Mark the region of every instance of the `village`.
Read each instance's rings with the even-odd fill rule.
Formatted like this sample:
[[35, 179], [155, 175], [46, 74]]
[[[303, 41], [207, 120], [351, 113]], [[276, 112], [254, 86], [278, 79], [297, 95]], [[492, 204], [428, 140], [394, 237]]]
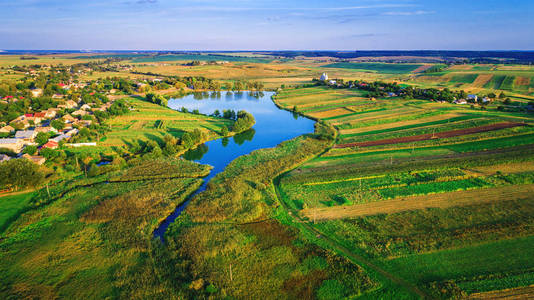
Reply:
[[[0, 162], [6, 161], [12, 159], [28, 159], [37, 164], [41, 165], [47, 160], [40, 153], [45, 149], [56, 149], [63, 145], [72, 147], [83, 146], [96, 146], [96, 142], [88, 143], [67, 143], [83, 128], [87, 128], [92, 125], [95, 120], [93, 116], [96, 111], [103, 112], [108, 110], [114, 102], [113, 99], [101, 104], [93, 103], [84, 103], [79, 96], [78, 101], [68, 100], [62, 102], [55, 107], [38, 112], [22, 114], [7, 124], [0, 128], [0, 134], [8, 137], [0, 138], [0, 149], [4, 150], [0, 157]], [[71, 89], [77, 90], [85, 87], [85, 84], [71, 84], [67, 85], [61, 83], [57, 85], [64, 90]], [[42, 94], [42, 89], [31, 89], [32, 97], [40, 97]], [[16, 102], [20, 100], [12, 96], [5, 96], [2, 101]], [[54, 94], [51, 98], [58, 99], [63, 99], [63, 94]], [[8, 150], [10, 155], [6, 154]]]

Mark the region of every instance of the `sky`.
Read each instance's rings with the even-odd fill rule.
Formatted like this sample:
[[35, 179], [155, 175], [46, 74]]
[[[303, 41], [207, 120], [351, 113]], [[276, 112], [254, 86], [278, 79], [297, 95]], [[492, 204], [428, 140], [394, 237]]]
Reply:
[[0, 9], [2, 17], [0, 24], [0, 49], [9, 50], [252, 50], [534, 50], [534, 0], [526, 0], [294, 0], [62, 0], [0, 0]]

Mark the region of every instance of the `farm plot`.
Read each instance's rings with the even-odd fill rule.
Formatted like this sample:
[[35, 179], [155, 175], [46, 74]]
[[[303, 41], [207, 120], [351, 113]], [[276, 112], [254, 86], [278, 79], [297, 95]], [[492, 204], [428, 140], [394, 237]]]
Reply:
[[354, 112], [352, 111], [347, 109], [343, 107], [342, 108], [338, 108], [324, 111], [308, 113], [308, 115], [314, 118], [321, 119], [335, 117], [343, 115], [351, 114]]
[[455, 118], [462, 118], [467, 117], [460, 114], [453, 113], [451, 114], [445, 114], [433, 116], [431, 117], [399, 122], [395, 122], [359, 128], [345, 129], [338, 130], [342, 137], [356, 136], [360, 135], [371, 134], [381, 132], [385, 132], [389, 130], [399, 130], [396, 128], [415, 128], [421, 126], [426, 126], [422, 124], [440, 124], [436, 122], [447, 122], [454, 120], [458, 120]]
[[301, 212], [303, 216], [316, 220], [331, 219], [340, 219], [382, 214], [386, 213], [389, 214], [405, 211], [432, 208], [445, 208], [459, 206], [464, 206], [491, 202], [524, 199], [532, 199], [534, 194], [534, 184], [520, 186], [508, 186], [469, 190], [455, 191], [444, 193], [428, 195], [420, 195], [405, 197], [382, 201], [377, 201], [347, 206], [339, 206], [303, 209]]
[[469, 116], [465, 116], [447, 120], [432, 122], [426, 124], [422, 123], [421, 126], [414, 125], [410, 126], [404, 126], [396, 128], [392, 128], [391, 130], [380, 130], [369, 132], [366, 134], [339, 135], [338, 145], [339, 144], [380, 140], [395, 138], [402, 138], [408, 136], [412, 136], [426, 134], [433, 134], [453, 130], [468, 128], [475, 126], [480, 126], [494, 124], [499, 122], [499, 120], [488, 118], [479, 118], [475, 119]]
[[472, 84], [474, 87], [478, 87], [480, 88], [485, 86], [491, 79], [492, 81], [493, 75], [491, 74], [480, 74]]
[[526, 126], [522, 123], [499, 123], [495, 124], [465, 129], [442, 132], [431, 134], [425, 134], [413, 136], [391, 139], [364, 142], [344, 144], [338, 144], [333, 147], [337, 148], [360, 147], [366, 147], [382, 145], [405, 143], [421, 141], [433, 139], [437, 139], [446, 138], [465, 135], [479, 133], [496, 130], [521, 126]]
[[369, 109], [367, 108], [372, 107], [376, 107], [378, 106], [376, 102], [371, 101], [366, 98], [355, 97], [351, 97], [339, 101], [322, 104], [311, 103], [304, 105], [300, 105], [298, 108], [300, 112], [305, 113], [310, 113], [315, 112], [337, 108], [344, 107], [348, 109], [355, 110], [352, 108], [356, 107], [361, 110]]
[[421, 112], [422, 110], [418, 108], [412, 107], [399, 107], [401, 108], [386, 109], [388, 108], [379, 109], [375, 110], [365, 111], [354, 113], [349, 116], [345, 116], [341, 118], [337, 118], [330, 121], [334, 125], [348, 124], [349, 126], [353, 124], [367, 122], [377, 120], [381, 120], [381, 122], [387, 122], [386, 119], [398, 117], [398, 115], [408, 115], [412, 113]]
[[494, 75], [491, 80], [486, 83], [483, 87], [485, 88], [492, 89], [500, 89], [501, 86], [506, 77], [505, 75]]
[[458, 75], [453, 75], [450, 81], [451, 82], [459, 83], [470, 84], [474, 82], [478, 76], [477, 74], [456, 74]]
[[311, 108], [318, 106], [334, 104], [339, 103], [350, 102], [358, 99], [351, 98], [358, 95], [356, 94], [346, 93], [340, 92], [332, 92], [328, 93], [322, 93], [317, 95], [313, 94], [300, 96], [279, 100], [277, 96], [277, 102], [286, 107], [292, 107], [296, 106], [300, 109], [308, 107]]

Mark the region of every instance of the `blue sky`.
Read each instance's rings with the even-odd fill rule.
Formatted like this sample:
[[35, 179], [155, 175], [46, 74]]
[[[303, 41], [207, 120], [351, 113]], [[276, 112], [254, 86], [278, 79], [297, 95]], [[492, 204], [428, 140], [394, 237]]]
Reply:
[[0, 24], [0, 49], [48, 49], [165, 50], [365, 50], [382, 49], [387, 50], [404, 49], [501, 50], [534, 50], [534, 0], [341, 0], [335, 1], [299, 0], [295, 1], [269, 0], [234, 0], [226, 1], [204, 0], [63, 0], [0, 0], [0, 9], [2, 17]]

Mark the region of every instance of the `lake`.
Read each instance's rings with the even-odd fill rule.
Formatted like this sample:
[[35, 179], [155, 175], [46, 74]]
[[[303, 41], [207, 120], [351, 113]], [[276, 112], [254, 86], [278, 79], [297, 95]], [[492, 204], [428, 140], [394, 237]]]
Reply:
[[[219, 173], [223, 171], [226, 166], [237, 157], [248, 154], [255, 150], [274, 147], [282, 142], [314, 131], [314, 121], [297, 115], [291, 112], [279, 109], [271, 99], [273, 92], [254, 93], [244, 92], [237, 93], [217, 92], [191, 94], [179, 99], [170, 99], [167, 105], [173, 109], [179, 110], [183, 107], [190, 111], [197, 109], [201, 114], [211, 114], [216, 110], [222, 111], [229, 109], [236, 111], [245, 110], [254, 116], [256, 123], [252, 129], [232, 137], [210, 141], [185, 153], [183, 158], [203, 164], [214, 166], [210, 174], [204, 178], [205, 182], [189, 199], [205, 189], [209, 180]], [[188, 200], [181, 205], [154, 231], [154, 235], [162, 240], [165, 232], [168, 227], [180, 214], [190, 201]]]

